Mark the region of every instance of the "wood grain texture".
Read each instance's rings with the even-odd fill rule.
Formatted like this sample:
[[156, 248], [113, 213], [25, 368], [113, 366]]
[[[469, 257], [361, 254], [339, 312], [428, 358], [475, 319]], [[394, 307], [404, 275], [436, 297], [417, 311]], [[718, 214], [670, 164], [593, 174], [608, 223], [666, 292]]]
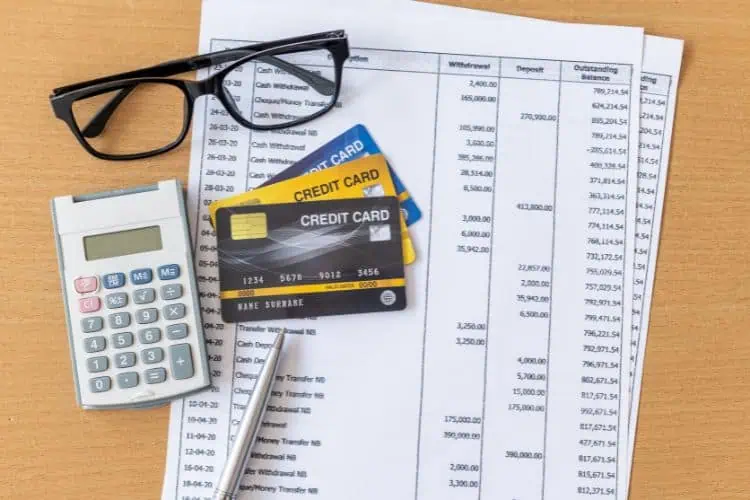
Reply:
[[[75, 406], [48, 202], [55, 195], [129, 186], [175, 177], [187, 180], [188, 144], [172, 154], [151, 160], [122, 164], [100, 162], [86, 155], [63, 124], [53, 118], [46, 96], [53, 87], [195, 53], [201, 4], [196, 0], [26, 0], [0, 2], [5, 28], [0, 35], [0, 176], [0, 195], [5, 213], [0, 240], [0, 367], [0, 498], [94, 498], [157, 499], [163, 477], [168, 409], [137, 412], [82, 412]], [[750, 162], [750, 3], [746, 0], [616, 0], [472, 0], [454, 4], [556, 20], [646, 26], [648, 33], [683, 38], [687, 41], [670, 171], [666, 212], [657, 275], [631, 499], [734, 500], [750, 498]]]

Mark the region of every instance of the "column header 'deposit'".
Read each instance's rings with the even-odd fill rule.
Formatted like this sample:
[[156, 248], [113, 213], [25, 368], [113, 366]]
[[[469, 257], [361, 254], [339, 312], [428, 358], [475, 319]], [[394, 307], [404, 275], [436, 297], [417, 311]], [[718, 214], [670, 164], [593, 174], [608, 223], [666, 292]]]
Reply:
[[561, 72], [561, 63], [557, 61], [529, 59], [502, 58], [502, 78], [511, 78], [559, 81]]
[[603, 84], [620, 84], [627, 85], [631, 83], [632, 66], [627, 64], [614, 64], [600, 63], [578, 62], [562, 62], [562, 80], [568, 82]]

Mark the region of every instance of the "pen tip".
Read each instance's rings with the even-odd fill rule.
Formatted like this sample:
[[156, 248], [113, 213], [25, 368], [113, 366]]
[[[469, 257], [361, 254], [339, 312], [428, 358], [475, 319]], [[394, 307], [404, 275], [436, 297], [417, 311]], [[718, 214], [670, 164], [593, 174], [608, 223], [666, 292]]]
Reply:
[[276, 337], [274, 343], [272, 347], [274, 349], [281, 349], [283, 345], [285, 334], [283, 333], [279, 333]]

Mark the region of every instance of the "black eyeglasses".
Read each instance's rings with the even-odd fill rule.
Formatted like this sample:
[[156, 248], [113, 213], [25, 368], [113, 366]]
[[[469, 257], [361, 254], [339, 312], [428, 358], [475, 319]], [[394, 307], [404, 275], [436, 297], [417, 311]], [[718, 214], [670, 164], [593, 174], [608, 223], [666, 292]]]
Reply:
[[[50, 99], [55, 115], [66, 122], [82, 146], [95, 157], [110, 160], [132, 160], [158, 155], [175, 148], [183, 141], [189, 131], [195, 99], [204, 95], [215, 95], [224, 106], [224, 110], [211, 109], [211, 114], [229, 116], [244, 126], [256, 130], [271, 130], [295, 126], [312, 120], [331, 110], [338, 99], [344, 62], [349, 56], [348, 39], [343, 29], [328, 32], [245, 46], [168, 62], [155, 66], [58, 88], [53, 91]], [[220, 70], [205, 80], [195, 81], [164, 78], [216, 65]]]

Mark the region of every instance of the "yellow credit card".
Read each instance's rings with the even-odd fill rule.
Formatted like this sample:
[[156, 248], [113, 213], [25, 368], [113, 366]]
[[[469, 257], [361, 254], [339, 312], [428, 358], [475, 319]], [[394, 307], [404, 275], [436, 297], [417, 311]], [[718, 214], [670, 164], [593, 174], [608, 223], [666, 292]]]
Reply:
[[[396, 196], [396, 191], [385, 158], [380, 154], [364, 157], [341, 165], [255, 189], [242, 194], [216, 201], [208, 206], [212, 224], [216, 227], [216, 213], [219, 208], [244, 205], [300, 202], [370, 197]], [[404, 263], [410, 264], [416, 260], [416, 253], [402, 213], [400, 218]], [[237, 226], [239, 233], [253, 234], [257, 229], [246, 221], [238, 221]]]

